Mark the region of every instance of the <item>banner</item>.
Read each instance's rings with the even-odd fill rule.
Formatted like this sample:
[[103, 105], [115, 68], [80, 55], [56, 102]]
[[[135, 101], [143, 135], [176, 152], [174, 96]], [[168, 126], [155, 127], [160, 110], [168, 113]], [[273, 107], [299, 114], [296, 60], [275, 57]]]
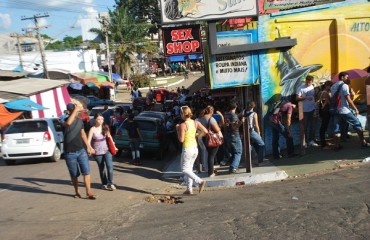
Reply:
[[161, 0], [162, 24], [174, 24], [180, 22], [202, 21], [211, 20], [235, 18], [239, 17], [256, 16], [258, 9], [256, 0]]
[[[246, 52], [242, 53], [235, 53], [219, 55], [213, 55], [210, 57], [211, 85], [211, 89], [230, 87], [240, 85], [245, 85], [256, 84], [258, 79], [258, 55], [254, 52]], [[217, 32], [217, 42], [218, 46], [231, 46], [252, 43], [257, 42], [257, 30], [234, 31], [222, 32]]]
[[168, 57], [171, 56], [183, 55], [198, 54], [203, 54], [202, 41], [200, 31], [200, 25], [193, 25], [191, 26], [175, 27], [167, 28], [163, 28], [163, 41], [164, 55]]

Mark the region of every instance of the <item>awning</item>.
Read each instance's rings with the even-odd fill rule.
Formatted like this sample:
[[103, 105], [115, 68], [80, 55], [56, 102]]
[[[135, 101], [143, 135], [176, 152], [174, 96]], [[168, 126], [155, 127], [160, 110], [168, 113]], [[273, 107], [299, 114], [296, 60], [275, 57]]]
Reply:
[[203, 59], [203, 54], [192, 54], [190, 55], [186, 55], [172, 56], [169, 57], [169, 61], [172, 62], [182, 62], [186, 61], [187, 56], [189, 57], [189, 60]]
[[23, 112], [18, 112], [12, 113], [7, 110], [3, 104], [0, 104], [0, 127], [4, 127], [5, 126], [11, 122], [19, 117]]
[[63, 113], [66, 108], [66, 105], [71, 102], [71, 100], [68, 92], [66, 87], [59, 87], [49, 91], [40, 93], [34, 95], [29, 97], [30, 99], [38, 104], [48, 108], [47, 110], [32, 111], [32, 118], [45, 118], [60, 117]]
[[4, 105], [6, 108], [11, 109], [23, 111], [30, 111], [39, 110], [43, 110], [48, 109], [34, 102], [27, 98], [23, 99], [21, 99], [6, 103]]
[[[122, 83], [124, 82], [121, 76], [122, 75], [120, 75], [116, 73], [112, 73], [112, 81], [115, 82]], [[107, 72], [103, 72], [102, 71], [98, 72], [98, 73], [109, 77], [109, 73]]]

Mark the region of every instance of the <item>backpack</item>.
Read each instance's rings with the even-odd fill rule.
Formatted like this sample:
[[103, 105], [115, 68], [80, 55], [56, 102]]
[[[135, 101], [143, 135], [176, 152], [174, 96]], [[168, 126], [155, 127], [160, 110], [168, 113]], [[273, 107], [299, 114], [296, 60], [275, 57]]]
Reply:
[[269, 119], [271, 123], [275, 124], [279, 124], [281, 121], [281, 114], [280, 109], [282, 101], [280, 100], [276, 102], [275, 102], [269, 112], [270, 114], [270, 115]]
[[329, 106], [329, 113], [333, 115], [337, 113], [338, 111], [338, 109], [340, 105], [340, 97], [339, 93], [341, 89], [344, 84], [343, 82], [342, 84], [340, 84], [336, 92], [332, 95], [331, 100], [331, 102]]

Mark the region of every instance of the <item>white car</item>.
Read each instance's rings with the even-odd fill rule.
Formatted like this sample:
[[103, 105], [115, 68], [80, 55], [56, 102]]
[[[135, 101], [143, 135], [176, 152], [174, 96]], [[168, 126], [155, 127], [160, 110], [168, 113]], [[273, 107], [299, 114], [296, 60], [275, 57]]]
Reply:
[[16, 163], [16, 160], [38, 158], [48, 158], [54, 162], [60, 160], [63, 149], [64, 134], [62, 126], [58, 118], [44, 118], [42, 119], [32, 119], [16, 120], [12, 122], [5, 132], [2, 144], [2, 157], [7, 165], [12, 165]]

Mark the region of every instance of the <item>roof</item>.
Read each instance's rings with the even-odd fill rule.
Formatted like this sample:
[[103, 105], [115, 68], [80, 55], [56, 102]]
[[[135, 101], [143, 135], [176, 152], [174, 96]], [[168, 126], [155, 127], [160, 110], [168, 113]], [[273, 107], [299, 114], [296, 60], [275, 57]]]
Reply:
[[[27, 96], [33, 95], [37, 93], [46, 91], [55, 88], [65, 85], [69, 83], [68, 81], [52, 80], [48, 79], [32, 78], [21, 78], [23, 79], [19, 79], [10, 81], [0, 81], [0, 92], [14, 93], [15, 94]], [[2, 95], [2, 97], [6, 97]]]

